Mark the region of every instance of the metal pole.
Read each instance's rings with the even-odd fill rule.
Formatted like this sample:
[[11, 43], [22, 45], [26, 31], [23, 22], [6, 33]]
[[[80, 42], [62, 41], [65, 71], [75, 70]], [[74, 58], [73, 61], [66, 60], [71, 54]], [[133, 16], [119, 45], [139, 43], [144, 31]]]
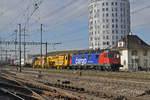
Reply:
[[16, 49], [17, 43], [17, 30], [15, 30], [15, 60], [17, 60], [17, 53]]
[[19, 58], [20, 56], [20, 61], [19, 65], [20, 69], [20, 73], [22, 71], [21, 64], [21, 24], [19, 24], [19, 50], [20, 54]]
[[43, 28], [42, 30], [43, 24], [41, 24], [41, 69], [42, 67], [42, 34]]
[[26, 62], [26, 49], [25, 46], [26, 48], [25, 37], [25, 27], [24, 30], [24, 66]]
[[48, 52], [47, 47], [47, 41], [45, 45], [46, 45], [46, 68], [47, 66], [47, 50]]

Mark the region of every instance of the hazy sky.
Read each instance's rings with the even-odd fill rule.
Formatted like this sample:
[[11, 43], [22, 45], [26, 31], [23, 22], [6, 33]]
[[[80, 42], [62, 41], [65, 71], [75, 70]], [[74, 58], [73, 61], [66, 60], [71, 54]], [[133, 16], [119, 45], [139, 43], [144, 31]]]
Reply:
[[[24, 23], [27, 23], [26, 27], [28, 36], [26, 37], [28, 42], [29, 41], [40, 41], [40, 24], [43, 24], [43, 40], [51, 43], [56, 42], [62, 42], [62, 45], [55, 46], [57, 51], [58, 50], [77, 49], [84, 49], [88, 48], [88, 0], [0, 0], [1, 1], [0, 6], [0, 37], [4, 40], [10, 40], [14, 39], [14, 30], [18, 28], [18, 24], [21, 23], [23, 28], [24, 27]], [[145, 41], [150, 44], [150, 38], [149, 40], [150, 34], [150, 28], [149, 30], [150, 24], [150, 0], [130, 0], [131, 4], [131, 31], [135, 34], [142, 38]], [[35, 8], [34, 6], [35, 2], [40, 2], [39, 8], [35, 11], [34, 12]], [[36, 51], [38, 47], [34, 47], [34, 51]], [[49, 51], [54, 49], [55, 48], [50, 47]], [[27, 22], [28, 18], [30, 19], [28, 24]]]

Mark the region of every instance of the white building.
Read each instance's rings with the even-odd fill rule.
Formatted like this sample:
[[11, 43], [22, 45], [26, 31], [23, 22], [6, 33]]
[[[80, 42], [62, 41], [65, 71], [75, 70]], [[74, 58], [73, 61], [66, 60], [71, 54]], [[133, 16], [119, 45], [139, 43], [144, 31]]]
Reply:
[[128, 35], [126, 36], [120, 40], [119, 41], [117, 46], [112, 49], [117, 50], [119, 50], [121, 54], [121, 63], [123, 66], [123, 68], [121, 69], [126, 70], [135, 70], [135, 71], [139, 69], [148, 70], [150, 70], [150, 45], [147, 44], [137, 36], [135, 35]]
[[89, 48], [92, 49], [102, 49], [111, 48], [116, 45], [117, 41], [119, 40], [130, 32], [130, 4], [129, 0], [91, 0], [89, 4], [89, 40]]

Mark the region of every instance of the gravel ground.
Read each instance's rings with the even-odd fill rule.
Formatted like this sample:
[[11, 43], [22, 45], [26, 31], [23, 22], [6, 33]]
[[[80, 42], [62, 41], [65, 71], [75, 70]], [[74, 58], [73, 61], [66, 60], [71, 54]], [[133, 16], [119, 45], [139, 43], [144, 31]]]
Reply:
[[[14, 68], [7, 68], [7, 70], [12, 71], [10, 72], [16, 73], [17, 76], [20, 77], [28, 79], [31, 79], [37, 82], [47, 83], [60, 84], [60, 83], [65, 81], [69, 81], [71, 83], [68, 85], [80, 88], [84, 88], [85, 90], [90, 92], [90, 94], [86, 93], [79, 93], [71, 91], [65, 90], [64, 91], [71, 93], [71, 94], [80, 96], [81, 95], [85, 97], [86, 99], [84, 100], [112, 100], [112, 98], [111, 97], [109, 98], [108, 96], [121, 96], [135, 98], [135, 100], [150, 100], [150, 96], [147, 94], [145, 94], [145, 91], [150, 90], [150, 80], [138, 79], [132, 79], [131, 77], [121, 78], [123, 77], [117, 78], [119, 77], [113, 77], [113, 79], [110, 73], [110, 77], [106, 77], [94, 75], [84, 75], [84, 73], [82, 74], [76, 71], [72, 72], [74, 73], [61, 72], [43, 71], [39, 73], [38, 71], [30, 71], [26, 69], [21, 73], [17, 72], [16, 71]], [[95, 93], [91, 93], [94, 92], [102, 94], [102, 93], [106, 95], [103, 96], [96, 96]], [[125, 99], [115, 99], [118, 100], [127, 100]], [[130, 100], [132, 100], [131, 98]], [[144, 99], [145, 98], [147, 99]]]

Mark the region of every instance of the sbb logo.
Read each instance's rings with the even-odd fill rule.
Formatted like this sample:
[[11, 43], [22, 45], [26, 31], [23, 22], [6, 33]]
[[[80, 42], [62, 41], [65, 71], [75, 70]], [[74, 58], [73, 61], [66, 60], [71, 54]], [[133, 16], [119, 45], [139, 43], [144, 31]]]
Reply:
[[81, 65], [87, 64], [87, 59], [76, 59], [75, 62], [77, 64], [83, 64]]

